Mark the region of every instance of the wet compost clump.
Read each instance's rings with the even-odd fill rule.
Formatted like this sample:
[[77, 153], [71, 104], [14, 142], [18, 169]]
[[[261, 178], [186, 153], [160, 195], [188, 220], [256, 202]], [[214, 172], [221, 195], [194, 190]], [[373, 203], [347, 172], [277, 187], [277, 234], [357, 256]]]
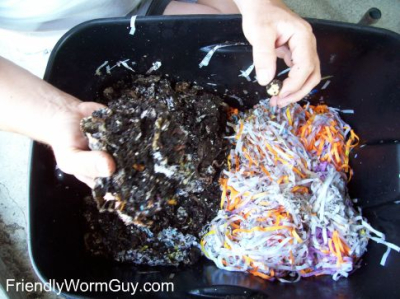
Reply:
[[81, 127], [89, 140], [89, 147], [93, 150], [104, 150], [114, 158], [118, 170], [110, 177], [97, 179], [92, 194], [94, 199], [85, 200], [85, 215], [87, 230], [85, 237], [85, 245], [91, 253], [117, 260], [149, 265], [174, 265], [194, 263], [200, 257], [199, 234], [204, 227], [216, 214], [218, 208], [220, 188], [218, 182], [219, 172], [225, 158], [227, 144], [224, 138], [227, 132], [227, 106], [219, 96], [205, 92], [202, 87], [185, 82], [172, 83], [168, 80], [157, 76], [147, 76], [137, 75], [130, 80], [120, 81], [104, 89], [101, 96], [103, 101], [108, 101], [108, 107], [96, 111], [89, 117], [82, 120]]

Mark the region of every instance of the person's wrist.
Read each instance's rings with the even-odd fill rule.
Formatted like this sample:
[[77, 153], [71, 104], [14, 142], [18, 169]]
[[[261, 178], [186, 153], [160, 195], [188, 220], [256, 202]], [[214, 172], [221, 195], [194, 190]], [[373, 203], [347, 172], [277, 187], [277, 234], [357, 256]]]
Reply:
[[51, 116], [48, 120], [44, 119], [45, 123], [42, 125], [45, 126], [43, 131], [46, 132], [43, 137], [43, 142], [49, 145], [54, 148], [61, 146], [69, 137], [65, 136], [66, 132], [74, 126], [79, 125], [78, 121], [81, 117], [81, 113], [79, 107], [82, 102], [75, 98], [69, 95], [63, 93], [56, 97], [53, 102], [55, 107], [49, 108]]

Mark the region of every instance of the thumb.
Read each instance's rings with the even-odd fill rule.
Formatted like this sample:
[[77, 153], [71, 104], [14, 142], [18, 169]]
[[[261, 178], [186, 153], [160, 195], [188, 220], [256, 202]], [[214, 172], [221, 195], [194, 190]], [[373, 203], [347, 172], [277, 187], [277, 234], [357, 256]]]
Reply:
[[92, 178], [101, 177], [107, 177], [111, 175], [115, 170], [115, 163], [111, 156], [105, 152], [101, 151], [86, 151], [74, 148], [61, 151], [54, 149], [57, 163], [61, 170], [69, 174], [88, 177]]
[[253, 47], [253, 60], [255, 65], [258, 83], [264, 86], [271, 82], [275, 76], [276, 70], [276, 64], [277, 58], [275, 48], [276, 33], [272, 30], [267, 30], [259, 28], [255, 26], [249, 28], [252, 31], [245, 35]]
[[83, 117], [90, 116], [93, 112], [94, 111], [99, 109], [106, 108], [106, 106], [102, 104], [94, 102], [81, 102], [79, 105], [79, 110]]

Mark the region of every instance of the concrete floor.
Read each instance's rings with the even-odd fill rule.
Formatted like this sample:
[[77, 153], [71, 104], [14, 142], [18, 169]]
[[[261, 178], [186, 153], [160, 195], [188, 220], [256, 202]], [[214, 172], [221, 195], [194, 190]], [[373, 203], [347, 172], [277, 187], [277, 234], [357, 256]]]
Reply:
[[320, 0], [316, 1], [308, 0], [301, 1], [295, 0], [285, 0], [284, 2], [292, 9], [300, 15], [304, 17], [339, 21], [343, 22], [356, 23], [360, 20], [368, 9], [375, 7], [381, 10], [382, 16], [378, 23], [373, 26], [391, 30], [400, 33], [400, 0], [355, 0], [351, 1], [347, 0]]
[[[14, 278], [18, 280], [33, 281], [37, 279], [31, 266], [29, 260], [26, 238], [27, 238], [28, 196], [27, 184], [28, 180], [28, 168], [29, 152], [31, 141], [24, 137], [0, 131], [0, 285], [5, 285], [1, 278]], [[357, 23], [369, 8], [376, 7], [382, 11], [382, 19], [374, 26], [385, 28], [400, 33], [400, 0], [358, 0], [354, 1], [342, 0], [322, 0], [316, 1], [306, 0], [302, 1], [294, 0], [285, 0], [289, 7], [304, 17], [333, 20], [353, 23]], [[53, 294], [42, 294], [6, 293], [0, 288], [0, 298], [58, 298]]]

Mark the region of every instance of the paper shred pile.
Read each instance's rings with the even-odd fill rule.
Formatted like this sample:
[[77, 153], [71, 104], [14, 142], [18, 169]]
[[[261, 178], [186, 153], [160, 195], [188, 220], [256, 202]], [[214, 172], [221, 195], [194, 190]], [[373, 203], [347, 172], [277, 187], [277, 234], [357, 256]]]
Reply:
[[303, 277], [323, 275], [332, 275], [334, 280], [347, 276], [356, 267], [356, 263], [366, 250], [369, 239], [385, 244], [390, 249], [400, 251], [399, 247], [385, 241], [385, 236], [371, 227], [361, 215], [361, 211], [354, 208], [347, 192], [346, 184], [352, 174], [349, 165], [349, 152], [358, 144], [358, 138], [347, 123], [342, 121], [336, 110], [323, 105], [318, 106], [293, 104], [286, 108], [280, 109], [269, 107], [269, 100], [265, 100], [248, 112], [242, 114], [233, 108], [229, 116], [231, 120], [230, 124], [235, 130], [235, 135], [230, 137], [232, 148], [228, 157], [227, 168], [221, 175], [220, 182], [222, 191], [221, 210], [208, 226], [201, 241], [202, 250], [219, 268], [232, 271], [245, 271], [268, 280], [278, 279], [283, 282], [294, 282]]

